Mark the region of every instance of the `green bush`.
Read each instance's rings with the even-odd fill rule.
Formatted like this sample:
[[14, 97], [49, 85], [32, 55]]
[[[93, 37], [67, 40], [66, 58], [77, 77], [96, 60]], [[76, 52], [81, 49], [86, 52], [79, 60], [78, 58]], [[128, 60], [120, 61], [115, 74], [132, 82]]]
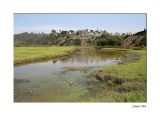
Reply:
[[95, 43], [97, 46], [103, 46], [108, 45], [117, 46], [121, 46], [123, 40], [123, 36], [117, 36], [119, 35], [115, 36], [107, 35], [103, 35], [100, 37], [96, 38]]

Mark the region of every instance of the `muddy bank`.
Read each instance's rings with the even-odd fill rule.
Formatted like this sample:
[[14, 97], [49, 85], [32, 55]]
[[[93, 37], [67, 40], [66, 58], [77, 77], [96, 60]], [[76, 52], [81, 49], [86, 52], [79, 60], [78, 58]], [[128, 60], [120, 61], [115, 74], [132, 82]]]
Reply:
[[112, 86], [118, 84], [120, 84], [121, 85], [124, 81], [122, 76], [119, 76], [110, 72], [105, 72], [101, 70], [100, 70], [93, 72], [89, 75], [92, 77], [94, 77], [101, 82], [106, 82], [107, 85]]
[[138, 61], [142, 55], [140, 53], [134, 52], [127, 52], [124, 58], [122, 58], [120, 62], [118, 64], [132, 63]]
[[17, 84], [21, 83], [32, 82], [30, 80], [24, 79], [14, 79], [14, 83]]
[[64, 67], [65, 71], [76, 71], [87, 72], [88, 68], [86, 67]]

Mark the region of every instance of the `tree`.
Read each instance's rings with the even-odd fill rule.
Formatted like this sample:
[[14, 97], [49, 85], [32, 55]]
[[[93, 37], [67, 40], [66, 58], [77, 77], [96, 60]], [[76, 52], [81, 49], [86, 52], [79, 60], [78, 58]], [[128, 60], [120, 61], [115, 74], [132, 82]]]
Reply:
[[74, 30], [69, 30], [69, 34], [74, 34]]
[[62, 31], [61, 34], [67, 35], [68, 33], [68, 31]]
[[51, 32], [52, 34], [56, 34], [57, 33], [56, 30], [52, 29]]
[[93, 31], [95, 30], [90, 30], [91, 33], [95, 32]]

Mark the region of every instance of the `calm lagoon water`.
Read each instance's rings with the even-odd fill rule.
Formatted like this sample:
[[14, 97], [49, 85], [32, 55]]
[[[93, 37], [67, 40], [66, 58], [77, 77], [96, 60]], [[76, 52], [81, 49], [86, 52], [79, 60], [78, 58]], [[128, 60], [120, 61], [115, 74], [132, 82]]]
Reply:
[[[94, 78], [89, 78], [91, 72], [92, 72], [105, 65], [110, 65], [115, 64], [119, 62], [123, 56], [123, 52], [117, 51], [100, 50], [88, 49], [80, 49], [82, 50], [78, 51], [69, 58], [64, 60], [60, 60], [54, 61], [51, 60], [37, 63], [33, 63], [20, 66], [16, 66], [14, 70], [14, 98], [15, 102], [78, 102], [78, 99], [82, 96], [89, 94], [93, 91], [95, 91], [107, 85], [103, 83], [97, 82], [99, 81]], [[79, 70], [70, 70], [67, 68], [73, 68], [75, 67]]]

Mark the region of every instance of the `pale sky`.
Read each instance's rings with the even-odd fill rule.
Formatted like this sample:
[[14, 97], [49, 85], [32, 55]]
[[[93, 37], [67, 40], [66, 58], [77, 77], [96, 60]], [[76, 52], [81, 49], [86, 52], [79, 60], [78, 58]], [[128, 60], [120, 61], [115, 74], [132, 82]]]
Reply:
[[143, 30], [145, 27], [146, 29], [146, 14], [53, 14], [27, 14], [23, 14], [15, 13], [14, 16], [14, 33], [29, 32], [35, 32], [35, 33], [39, 32], [50, 33], [52, 29], [59, 30], [68, 30], [73, 29], [71, 30], [86, 29], [92, 29], [97, 30], [95, 29], [103, 30], [105, 29], [106, 31], [111, 32], [118, 32], [123, 33], [130, 32], [134, 33]]

